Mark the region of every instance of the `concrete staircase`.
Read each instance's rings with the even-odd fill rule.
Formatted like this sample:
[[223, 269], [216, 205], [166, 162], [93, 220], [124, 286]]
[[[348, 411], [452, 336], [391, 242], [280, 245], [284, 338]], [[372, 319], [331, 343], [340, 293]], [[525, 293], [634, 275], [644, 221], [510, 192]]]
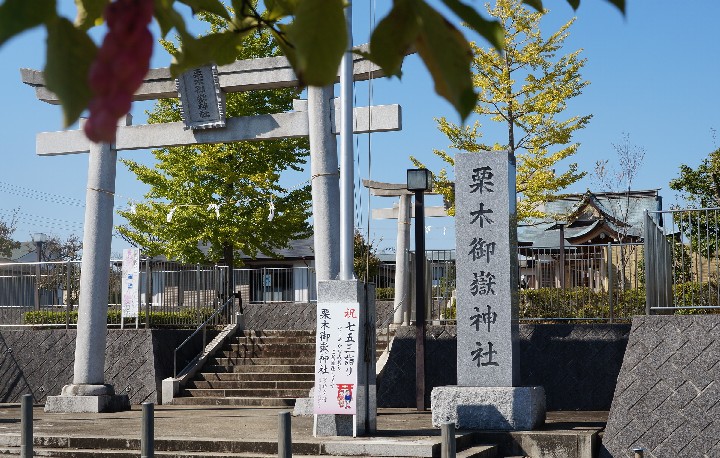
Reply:
[[173, 404], [186, 405], [217, 405], [291, 407], [297, 398], [306, 396], [314, 382], [315, 331], [302, 330], [246, 331], [225, 343], [222, 349], [210, 358], [198, 374], [190, 380], [179, 396], [173, 399]]
[[[292, 455], [306, 458], [353, 457], [400, 457], [425, 458], [440, 457], [440, 442], [431, 439], [427, 440], [399, 442], [392, 439], [367, 441], [362, 440], [329, 438], [325, 443], [311, 442], [292, 442]], [[278, 456], [278, 446], [276, 441], [239, 440], [211, 440], [194, 438], [184, 439], [167, 439], [155, 438], [154, 456], [166, 458], [272, 458]], [[33, 456], [61, 458], [138, 458], [141, 442], [137, 439], [100, 437], [35, 436]], [[477, 445], [458, 436], [458, 458], [500, 458], [497, 445]], [[0, 435], [0, 456], [21, 456], [18, 438]]]
[[[183, 405], [225, 405], [242, 406], [293, 407], [296, 399], [306, 397], [314, 382], [315, 330], [275, 330], [257, 331], [247, 330], [229, 340], [220, 350], [210, 357], [200, 371], [191, 379], [180, 393], [172, 399], [172, 404]], [[376, 357], [380, 357], [387, 347], [388, 340], [387, 329], [378, 330]]]

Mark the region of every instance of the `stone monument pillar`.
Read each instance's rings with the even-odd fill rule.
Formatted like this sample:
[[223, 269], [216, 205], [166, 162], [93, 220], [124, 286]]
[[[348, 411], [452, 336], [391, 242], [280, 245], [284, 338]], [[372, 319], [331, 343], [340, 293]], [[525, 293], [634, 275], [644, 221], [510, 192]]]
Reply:
[[[107, 325], [108, 295], [114, 200], [117, 153], [111, 144], [94, 144], [90, 146], [83, 243], [84, 249], [80, 285], [81, 292], [79, 306], [73, 384], [64, 386], [60, 396], [48, 396], [44, 411], [53, 412], [106, 412], [130, 409], [128, 395], [115, 395], [113, 386], [105, 383], [104, 373]], [[129, 116], [122, 121], [129, 123]]]
[[543, 387], [522, 387], [519, 380], [518, 327], [518, 283], [515, 172], [515, 159], [506, 152], [458, 153], [455, 158], [457, 310], [457, 370], [458, 386], [440, 387], [434, 389], [431, 397], [433, 426], [452, 420], [459, 429], [524, 430], [533, 429], [545, 421], [545, 396]]

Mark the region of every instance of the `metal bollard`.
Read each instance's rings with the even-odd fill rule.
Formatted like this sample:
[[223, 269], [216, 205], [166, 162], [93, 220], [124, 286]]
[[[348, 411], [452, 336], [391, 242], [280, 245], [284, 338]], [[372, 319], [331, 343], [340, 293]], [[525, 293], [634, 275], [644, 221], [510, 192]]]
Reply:
[[441, 458], [455, 458], [456, 456], [455, 424], [454, 422], [446, 422], [441, 425]]
[[634, 458], [643, 458], [644, 456], [644, 449], [640, 447], [636, 447], [631, 450], [634, 452]]
[[291, 424], [291, 419], [289, 410], [278, 414], [278, 458], [292, 458]]
[[142, 404], [142, 415], [141, 438], [141, 458], [150, 458], [154, 457], [154, 404], [150, 402], [146, 402]]
[[31, 394], [24, 394], [21, 399], [21, 434], [20, 457], [23, 458], [31, 458], [33, 454], [33, 397]]

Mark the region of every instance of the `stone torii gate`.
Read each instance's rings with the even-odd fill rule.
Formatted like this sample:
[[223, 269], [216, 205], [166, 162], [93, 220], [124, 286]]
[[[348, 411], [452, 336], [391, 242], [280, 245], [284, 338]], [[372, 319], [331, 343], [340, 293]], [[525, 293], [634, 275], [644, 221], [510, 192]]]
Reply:
[[[395, 272], [394, 309], [393, 324], [398, 325], [409, 325], [411, 316], [410, 299], [411, 295], [409, 263], [410, 237], [410, 220], [414, 215], [414, 208], [410, 204], [413, 192], [407, 190], [407, 185], [378, 182], [369, 180], [363, 180], [363, 186], [369, 189], [371, 195], [385, 197], [399, 197], [399, 207], [372, 210], [372, 219], [397, 219], [396, 265]], [[425, 217], [444, 217], [448, 216], [444, 207], [425, 207]], [[432, 191], [426, 194], [437, 194]]]
[[[339, 250], [339, 199], [337, 155], [334, 136], [340, 131], [332, 104], [333, 87], [322, 88], [308, 87], [308, 102], [295, 104], [295, 112], [232, 118], [227, 119], [226, 127], [206, 130], [186, 130], [184, 123], [131, 126], [129, 116], [119, 125], [115, 144], [94, 144], [86, 138], [81, 129], [37, 134], [37, 155], [56, 155], [89, 153], [88, 177], [84, 228], [81, 285], [73, 383], [63, 387], [61, 396], [49, 396], [45, 410], [58, 412], [101, 412], [129, 408], [127, 395], [115, 395], [113, 387], [104, 382], [108, 273], [112, 235], [117, 150], [147, 149], [185, 145], [273, 139], [310, 136], [312, 185], [315, 231], [327, 237], [316, 237], [315, 248], [318, 280], [334, 278], [339, 268], [337, 257]], [[222, 91], [229, 92], [290, 87], [296, 87], [299, 83], [285, 56], [238, 61], [218, 68], [218, 79]], [[354, 109], [354, 133], [390, 131], [401, 129], [401, 111], [398, 105], [358, 108]], [[176, 83], [167, 68], [150, 70], [143, 83], [133, 100], [148, 100], [177, 97]], [[22, 68], [22, 81], [35, 88], [38, 99], [51, 104], [59, 103], [58, 98], [45, 87], [42, 72]], [[353, 61], [353, 76], [355, 80], [363, 80], [382, 75], [380, 68], [362, 58], [356, 56]]]

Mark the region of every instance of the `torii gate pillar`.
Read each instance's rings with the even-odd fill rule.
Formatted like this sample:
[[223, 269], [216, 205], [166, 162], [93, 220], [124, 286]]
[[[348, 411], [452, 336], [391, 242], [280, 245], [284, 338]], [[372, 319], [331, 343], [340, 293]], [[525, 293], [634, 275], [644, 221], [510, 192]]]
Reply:
[[333, 103], [333, 85], [322, 87], [308, 87], [308, 117], [313, 213], [313, 224], [315, 229], [314, 244], [316, 272], [317, 281], [335, 280], [340, 270], [340, 211], [340, 199], [337, 147], [335, 136], [332, 131], [331, 118]]
[[[414, 216], [414, 210], [411, 204], [411, 193], [405, 184], [399, 184], [385, 183], [368, 180], [363, 180], [363, 184], [373, 196], [390, 197], [399, 197], [399, 207], [388, 209], [373, 209], [372, 214], [373, 219], [398, 219], [398, 226], [396, 251], [394, 304], [393, 325], [409, 325], [411, 318], [411, 302], [409, 257], [410, 245], [410, 228], [411, 220]], [[443, 207], [426, 207], [425, 217], [446, 217], [447, 213]], [[416, 262], [424, 262], [424, 253], [422, 258], [416, 256]], [[427, 194], [437, 194], [431, 192]]]
[[[109, 265], [112, 237], [117, 152], [111, 144], [94, 144], [90, 146], [83, 243], [82, 271], [80, 289], [84, 292], [80, 296], [75, 354], [73, 384], [63, 386], [61, 396], [48, 396], [45, 407], [46, 412], [110, 412], [130, 409], [129, 397], [125, 394], [116, 395], [113, 386], [105, 383], [104, 373], [107, 326], [107, 293], [109, 285]], [[121, 120], [124, 125], [131, 124], [131, 115]]]

